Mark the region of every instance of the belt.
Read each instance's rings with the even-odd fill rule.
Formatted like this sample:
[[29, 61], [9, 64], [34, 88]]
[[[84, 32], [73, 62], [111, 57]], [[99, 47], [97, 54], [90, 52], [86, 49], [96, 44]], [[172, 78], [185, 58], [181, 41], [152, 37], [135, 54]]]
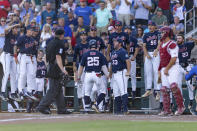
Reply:
[[6, 52], [3, 53], [8, 54], [10, 54], [10, 56], [14, 56], [14, 54]]
[[123, 68], [122, 70], [119, 70], [112, 72], [115, 73], [125, 70]]
[[149, 52], [154, 52], [155, 49], [148, 49], [150, 50], [146, 50]]
[[101, 72], [89, 71], [84, 71], [87, 73], [96, 73], [100, 74]]
[[35, 56], [32, 54], [21, 53], [22, 55], [31, 56]]

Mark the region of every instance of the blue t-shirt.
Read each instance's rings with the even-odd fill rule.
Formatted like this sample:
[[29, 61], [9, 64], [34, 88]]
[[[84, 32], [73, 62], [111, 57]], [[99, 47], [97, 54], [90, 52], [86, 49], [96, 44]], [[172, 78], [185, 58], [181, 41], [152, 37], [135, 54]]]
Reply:
[[121, 39], [123, 42], [123, 48], [127, 49], [126, 48], [126, 45], [129, 44], [129, 35], [128, 34], [124, 32], [120, 32], [120, 33], [115, 32], [113, 33], [109, 36], [109, 44], [111, 44], [111, 51], [115, 50], [114, 49], [113, 41], [119, 39]]
[[158, 38], [159, 32], [155, 31], [156, 32], [150, 32], [145, 34], [143, 38], [143, 42], [147, 45], [146, 46], [147, 51], [152, 51], [156, 49], [158, 45]]
[[5, 35], [5, 44], [3, 48], [3, 51], [9, 53], [14, 54], [14, 46], [15, 46], [17, 42], [17, 37], [18, 39], [19, 35], [13, 35], [11, 30], [9, 33]]
[[72, 37], [72, 31], [70, 27], [68, 26], [66, 26], [64, 27], [65, 35], [63, 36], [68, 37]]
[[17, 39], [17, 47], [19, 48], [19, 52], [22, 53], [26, 54], [35, 55], [36, 49], [36, 45], [37, 45], [35, 40], [31, 37], [29, 37], [25, 35], [21, 36]]
[[99, 51], [95, 50], [91, 50], [87, 52], [83, 55], [81, 62], [81, 65], [85, 67], [85, 71], [87, 72], [91, 72], [93, 71], [97, 72], [101, 72], [102, 66], [107, 64], [107, 61], [103, 54], [102, 55]]
[[179, 59], [179, 63], [187, 63], [188, 59], [190, 59], [192, 49], [194, 48], [194, 42], [186, 42], [186, 43], [179, 45], [178, 43], [179, 49], [179, 54], [178, 55]]
[[77, 17], [80, 16], [82, 16], [84, 20], [84, 25], [89, 26], [90, 24], [90, 17], [92, 14], [92, 9], [88, 6], [87, 6], [83, 8], [79, 7], [78, 6], [75, 10], [75, 13]]
[[77, 62], [77, 56], [80, 56], [78, 58], [78, 62], [80, 62], [83, 55], [85, 53], [89, 51], [89, 44], [88, 43], [84, 44], [78, 43], [80, 44], [77, 44], [74, 50], [73, 62]]
[[68, 22], [68, 14], [61, 11], [60, 13], [59, 11], [58, 18], [64, 18], [65, 24], [67, 20]]
[[126, 62], [127, 58], [128, 60], [129, 58], [128, 54], [126, 50], [122, 48], [118, 49], [120, 50], [115, 50], [113, 51], [111, 56], [112, 66], [112, 72], [114, 73], [118, 71], [122, 71], [123, 69], [127, 69]]
[[46, 74], [46, 66], [44, 61], [38, 62], [40, 61], [37, 61], [37, 65], [36, 78], [45, 78]]
[[130, 37], [130, 55], [134, 55], [136, 47], [137, 48], [139, 48], [139, 45], [136, 43], [139, 41], [135, 38], [131, 36]]

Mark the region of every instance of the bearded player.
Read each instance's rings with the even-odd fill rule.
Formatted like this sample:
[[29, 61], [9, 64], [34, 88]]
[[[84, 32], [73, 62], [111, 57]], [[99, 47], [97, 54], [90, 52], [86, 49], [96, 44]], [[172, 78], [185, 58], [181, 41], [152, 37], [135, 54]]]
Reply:
[[171, 91], [175, 99], [178, 109], [175, 113], [175, 115], [182, 115], [185, 109], [183, 102], [183, 97], [181, 93], [181, 89], [178, 86], [179, 79], [178, 79], [180, 75], [179, 67], [179, 63], [178, 54], [179, 49], [177, 45], [174, 41], [171, 40], [172, 34], [173, 36], [172, 30], [168, 27], [164, 27], [160, 29], [162, 38], [161, 39], [161, 43], [159, 51], [160, 55], [160, 59], [159, 72], [159, 76], [161, 79], [162, 84], [161, 91], [163, 99], [163, 114], [161, 115], [168, 115], [172, 114], [170, 106], [170, 93]]

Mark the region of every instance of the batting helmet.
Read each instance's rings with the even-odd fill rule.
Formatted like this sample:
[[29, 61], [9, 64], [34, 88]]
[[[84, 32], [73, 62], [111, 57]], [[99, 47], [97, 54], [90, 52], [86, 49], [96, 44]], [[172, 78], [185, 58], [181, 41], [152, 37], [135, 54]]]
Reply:
[[168, 36], [169, 37], [172, 38], [173, 36], [173, 32], [171, 28], [167, 26], [163, 26], [165, 27], [160, 28], [160, 32], [163, 33], [162, 38], [161, 36], [161, 41], [165, 40]]
[[90, 40], [89, 43], [89, 48], [97, 48], [97, 44], [96, 40], [92, 39], [94, 40]]

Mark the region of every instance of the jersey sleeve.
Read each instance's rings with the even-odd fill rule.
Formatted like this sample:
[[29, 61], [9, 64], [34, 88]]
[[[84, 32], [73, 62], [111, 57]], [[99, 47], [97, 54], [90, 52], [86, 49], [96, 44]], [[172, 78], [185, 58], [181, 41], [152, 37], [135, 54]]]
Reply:
[[128, 45], [129, 45], [129, 35], [127, 34], [124, 36], [126, 37], [125, 44]]
[[100, 40], [99, 40], [101, 43], [100, 47], [101, 45], [101, 47], [99, 48], [104, 49], [105, 47], [104, 41], [100, 38]]
[[128, 60], [129, 58], [129, 56], [127, 52], [125, 51], [124, 51], [120, 54], [122, 54], [121, 57], [122, 60]]
[[188, 42], [187, 45], [190, 49], [191, 51], [193, 49], [195, 45], [194, 42]]
[[56, 51], [56, 55], [62, 55], [64, 53], [64, 49], [63, 45], [59, 44], [57, 44]]
[[106, 65], [107, 67], [107, 60], [105, 56], [103, 54], [102, 57], [102, 65], [100, 66], [102, 66]]
[[169, 45], [168, 48], [169, 52], [172, 58], [173, 57], [178, 57], [178, 50], [179, 50], [178, 46], [174, 43], [173, 43]]
[[86, 59], [86, 54], [84, 54], [81, 60], [80, 65], [84, 67], [86, 65], [87, 57]]
[[74, 62], [76, 62], [77, 58], [78, 53], [79, 55], [79, 50], [77, 49], [79, 49], [77, 45], [74, 50], [73, 61]]

